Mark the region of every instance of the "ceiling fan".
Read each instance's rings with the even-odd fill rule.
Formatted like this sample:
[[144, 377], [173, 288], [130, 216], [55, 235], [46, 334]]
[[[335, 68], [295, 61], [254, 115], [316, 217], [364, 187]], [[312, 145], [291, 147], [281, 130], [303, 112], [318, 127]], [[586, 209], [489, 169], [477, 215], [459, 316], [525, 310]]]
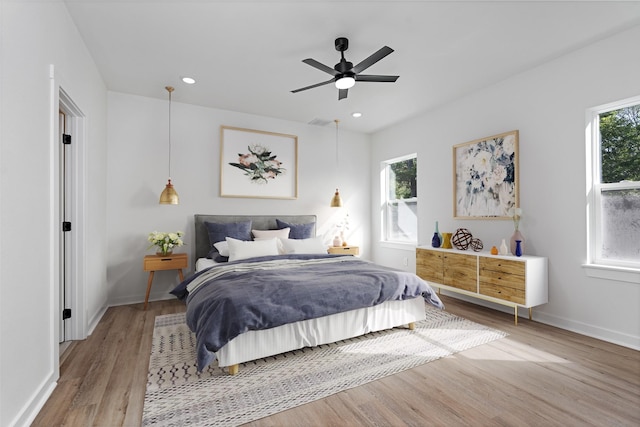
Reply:
[[290, 92], [295, 93], [325, 85], [334, 82], [339, 91], [338, 96], [339, 100], [347, 98], [348, 89], [354, 86], [356, 81], [369, 82], [395, 82], [400, 76], [376, 75], [365, 75], [359, 74], [394, 51], [386, 45], [355, 66], [344, 58], [344, 52], [348, 49], [349, 43], [348, 38], [340, 37], [335, 40], [335, 49], [341, 53], [341, 60], [332, 68], [325, 65], [311, 58], [305, 59], [302, 62], [334, 76], [330, 80], [294, 90]]

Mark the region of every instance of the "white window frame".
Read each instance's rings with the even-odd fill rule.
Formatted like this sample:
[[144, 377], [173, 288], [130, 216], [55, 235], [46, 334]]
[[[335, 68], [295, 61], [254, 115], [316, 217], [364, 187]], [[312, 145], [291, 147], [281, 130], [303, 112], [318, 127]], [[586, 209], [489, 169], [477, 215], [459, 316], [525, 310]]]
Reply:
[[[417, 247], [418, 239], [418, 220], [416, 216], [416, 240], [394, 240], [389, 237], [390, 205], [393, 203], [401, 203], [414, 202], [417, 208], [418, 201], [417, 197], [406, 199], [389, 199], [390, 190], [389, 189], [390, 182], [389, 173], [393, 164], [411, 159], [417, 159], [417, 152], [406, 155], [381, 162], [381, 172], [380, 176], [381, 180], [381, 242], [386, 245], [402, 247], [407, 246]], [[416, 172], [416, 181], [417, 179], [417, 170]]]
[[640, 104], [640, 96], [600, 106], [587, 110], [586, 122], [587, 183], [586, 187], [587, 195], [587, 262], [584, 266], [588, 276], [640, 284], [640, 259], [638, 263], [613, 260], [602, 258], [601, 250], [602, 246], [601, 207], [602, 193], [606, 191], [628, 189], [640, 189], [640, 182], [601, 183], [601, 144], [599, 126], [599, 116], [605, 113], [634, 105]]

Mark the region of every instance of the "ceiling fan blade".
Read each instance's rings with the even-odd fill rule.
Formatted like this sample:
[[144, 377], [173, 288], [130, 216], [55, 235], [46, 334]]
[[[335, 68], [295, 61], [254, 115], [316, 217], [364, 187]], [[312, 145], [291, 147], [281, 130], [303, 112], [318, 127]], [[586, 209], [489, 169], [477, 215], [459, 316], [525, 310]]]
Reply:
[[376, 52], [355, 66], [353, 67], [352, 71], [357, 74], [363, 71], [382, 59], [394, 51], [394, 50], [387, 46], [383, 47]]
[[372, 82], [395, 82], [399, 77], [400, 76], [378, 75], [356, 75], [355, 79], [357, 80], [355, 81]]
[[334, 76], [338, 74], [338, 72], [332, 68], [321, 63], [311, 58], [308, 58], [301, 61], [311, 66]]
[[296, 93], [302, 91], [314, 88], [325, 85], [331, 83], [335, 81], [335, 78], [330, 79], [330, 80], [312, 85], [294, 90], [290, 91], [293, 93]]
[[347, 98], [348, 93], [348, 89], [339, 89], [338, 100], [344, 99]]

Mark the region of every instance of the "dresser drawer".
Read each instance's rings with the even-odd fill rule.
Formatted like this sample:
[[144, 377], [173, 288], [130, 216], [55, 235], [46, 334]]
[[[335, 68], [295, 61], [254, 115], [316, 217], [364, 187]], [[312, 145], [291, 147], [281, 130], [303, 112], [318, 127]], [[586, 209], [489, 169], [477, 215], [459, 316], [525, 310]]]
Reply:
[[443, 283], [443, 253], [438, 251], [434, 251], [422, 249], [417, 249], [416, 254], [416, 274], [424, 280], [437, 283]]
[[357, 246], [338, 246], [336, 247], [331, 247], [328, 249], [328, 253], [331, 254], [354, 255], [359, 255], [359, 247]]
[[164, 256], [153, 255], [145, 256], [144, 261], [144, 271], [152, 271], [167, 270], [180, 269], [187, 268], [188, 264], [187, 254], [172, 254], [174, 255]]
[[445, 253], [444, 257], [443, 280], [443, 284], [468, 291], [473, 292], [477, 292], [477, 256], [472, 255], [449, 253]]
[[484, 258], [480, 258], [479, 263], [479, 292], [484, 295], [493, 297], [521, 304], [525, 304], [526, 290], [526, 267], [525, 262], [500, 259]]

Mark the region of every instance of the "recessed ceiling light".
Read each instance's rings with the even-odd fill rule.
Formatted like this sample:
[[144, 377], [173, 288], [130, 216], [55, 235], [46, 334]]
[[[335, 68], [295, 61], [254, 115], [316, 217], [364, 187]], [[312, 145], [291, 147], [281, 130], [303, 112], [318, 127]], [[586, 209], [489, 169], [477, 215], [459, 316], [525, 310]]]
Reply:
[[183, 77], [182, 80], [184, 83], [189, 84], [194, 84], [196, 80], [190, 77]]
[[360, 112], [353, 112], [351, 115], [353, 116], [351, 117], [358, 118], [362, 116], [362, 113]]

